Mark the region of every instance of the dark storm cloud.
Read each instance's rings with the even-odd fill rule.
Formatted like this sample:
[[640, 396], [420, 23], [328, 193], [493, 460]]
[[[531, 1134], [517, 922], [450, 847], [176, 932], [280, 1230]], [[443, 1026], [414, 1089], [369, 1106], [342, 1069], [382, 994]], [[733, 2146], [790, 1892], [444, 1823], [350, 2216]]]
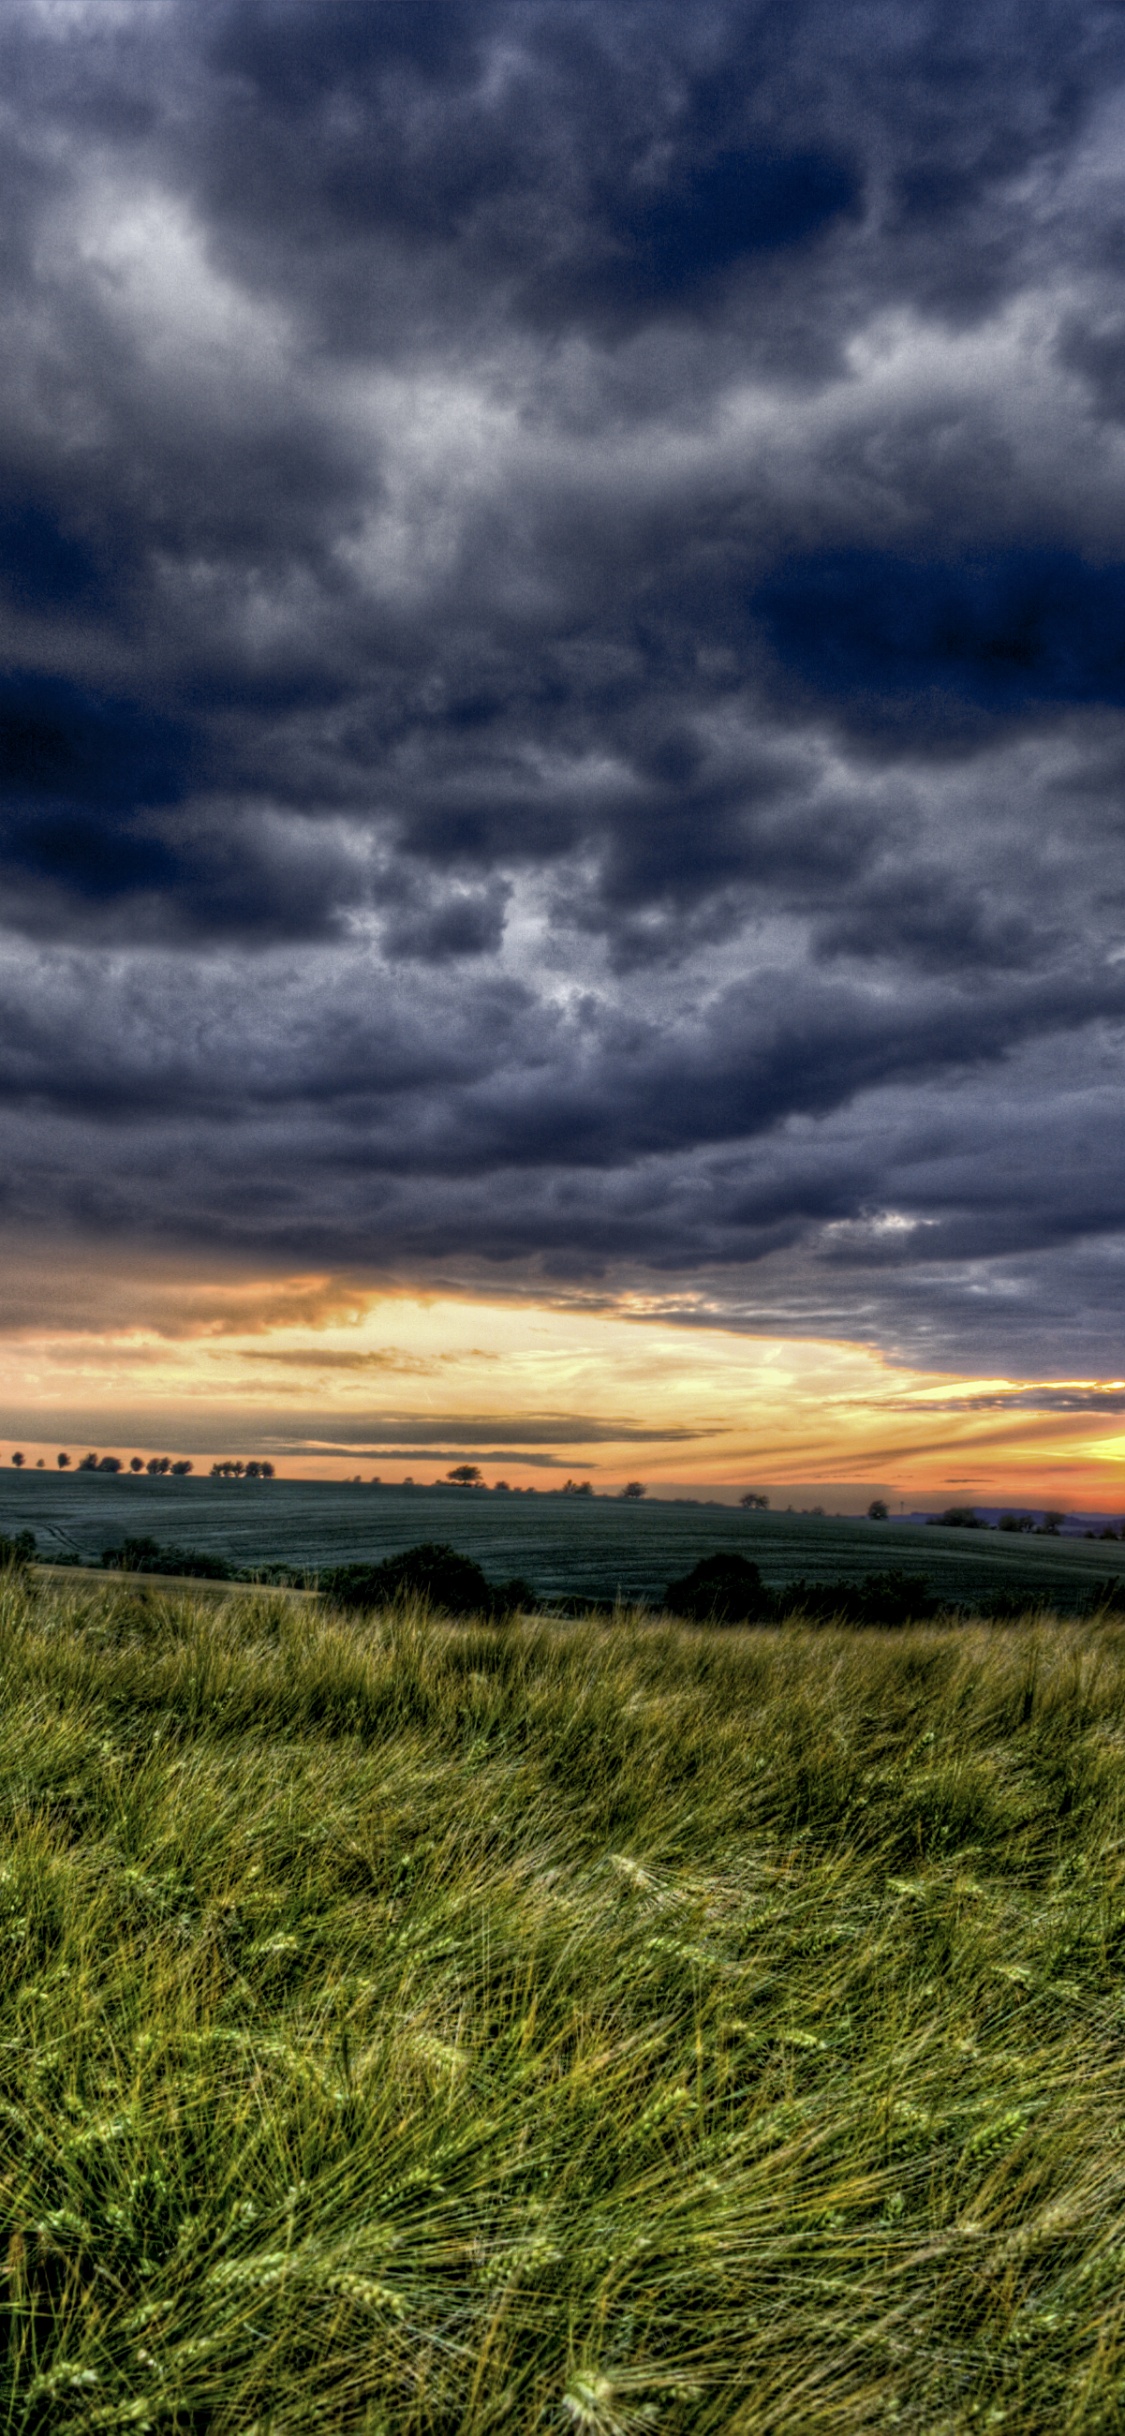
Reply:
[[1125, 704], [1125, 566], [1091, 567], [1067, 552], [1016, 548], [959, 564], [901, 559], [884, 552], [854, 551], [813, 555], [782, 568], [761, 588], [757, 604], [782, 666], [804, 681], [812, 700], [829, 698], [850, 722], [903, 729], [916, 748], [928, 732], [963, 735], [991, 720], [1020, 721], [1056, 705]]
[[1125, 343], [1116, 272], [1125, 221], [1125, 22], [1091, 5], [665, 5], [663, 0], [165, 0], [13, 0], [0, 27], [0, 295], [0, 873], [8, 947], [0, 992], [1, 1210], [11, 1228], [295, 1261], [602, 1292], [646, 1280], [678, 1318], [861, 1335], [922, 1359], [1119, 1369], [1125, 1250], [1120, 1031], [1125, 1019], [1125, 524], [1118, 465]]

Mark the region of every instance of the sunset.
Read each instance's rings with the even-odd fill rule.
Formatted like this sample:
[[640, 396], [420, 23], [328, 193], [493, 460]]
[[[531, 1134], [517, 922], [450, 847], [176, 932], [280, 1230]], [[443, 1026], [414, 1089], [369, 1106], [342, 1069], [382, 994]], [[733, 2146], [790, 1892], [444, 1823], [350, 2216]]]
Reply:
[[875, 1347], [717, 1325], [705, 1301], [651, 1295], [541, 1301], [370, 1292], [333, 1276], [229, 1280], [221, 1288], [167, 1275], [136, 1284], [84, 1281], [92, 1304], [134, 1305], [131, 1325], [11, 1330], [0, 1342], [0, 1385], [9, 1433], [32, 1464], [75, 1447], [213, 1458], [269, 1456], [281, 1476], [437, 1479], [468, 1455], [508, 1485], [547, 1489], [578, 1473], [609, 1495], [640, 1475], [651, 1494], [736, 1497], [756, 1486], [787, 1502], [830, 1498], [834, 1511], [862, 1510], [875, 1492], [911, 1507], [969, 1497], [991, 1505], [1010, 1497], [1095, 1510], [1125, 1505], [1125, 1382], [1037, 1381], [991, 1375], [968, 1378], [892, 1363]]

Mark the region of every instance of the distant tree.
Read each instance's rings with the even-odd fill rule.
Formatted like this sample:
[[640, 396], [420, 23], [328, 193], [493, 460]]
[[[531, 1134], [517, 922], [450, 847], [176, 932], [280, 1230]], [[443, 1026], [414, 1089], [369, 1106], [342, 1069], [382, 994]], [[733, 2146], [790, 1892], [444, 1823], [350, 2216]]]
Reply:
[[867, 1518], [873, 1521], [882, 1521], [888, 1519], [888, 1508], [886, 1502], [879, 1497], [871, 1501], [867, 1510]]
[[150, 1458], [145, 1468], [150, 1476], [157, 1477], [167, 1474], [170, 1469], [170, 1457], [164, 1456]]
[[566, 1495], [581, 1496], [593, 1496], [592, 1484], [588, 1481], [579, 1483], [569, 1478], [564, 1484], [562, 1493]]
[[144, 1460], [138, 1456], [134, 1456], [130, 1461], [129, 1469], [132, 1474], [140, 1474], [144, 1469]]
[[638, 1481], [630, 1481], [624, 1487], [621, 1493], [623, 1500], [632, 1501], [643, 1499], [646, 1494], [646, 1485]]
[[171, 1470], [172, 1476], [183, 1477], [189, 1475], [194, 1468], [190, 1460], [182, 1459], [171, 1464]]
[[59, 1452], [56, 1459], [58, 1468], [62, 1471], [70, 1467], [70, 1458], [68, 1453], [64, 1452]]
[[13, 1466], [18, 1469], [22, 1469], [25, 1464], [25, 1455], [21, 1452], [14, 1452], [11, 1459]]
[[472, 1487], [483, 1485], [482, 1473], [477, 1465], [469, 1463], [464, 1463], [451, 1469], [446, 1476], [450, 1484], [460, 1487]]
[[1040, 1535], [1058, 1536], [1061, 1525], [1067, 1520], [1064, 1512], [1052, 1510], [1046, 1510], [1043, 1514], [1039, 1529]]
[[1000, 1515], [997, 1528], [1005, 1533], [1031, 1533], [1034, 1529], [1034, 1519], [1031, 1514], [1007, 1511]]
[[495, 1491], [499, 1492], [510, 1493], [510, 1484], [505, 1480], [497, 1480], [494, 1484]]
[[97, 1465], [98, 1472], [119, 1474], [123, 1467], [120, 1459], [112, 1455], [106, 1455], [101, 1457]]
[[766, 1511], [770, 1508], [768, 1495], [750, 1490], [743, 1494], [739, 1501], [740, 1505], [743, 1509], [754, 1511]]
[[97, 1453], [90, 1452], [80, 1460], [77, 1468], [81, 1471], [96, 1471], [99, 1467]]
[[983, 1528], [975, 1508], [958, 1506], [944, 1510], [940, 1515], [928, 1517], [930, 1521], [947, 1527], [972, 1528]]
[[275, 1467], [270, 1459], [264, 1459], [259, 1461], [259, 1474], [262, 1479], [273, 1479], [275, 1475]]

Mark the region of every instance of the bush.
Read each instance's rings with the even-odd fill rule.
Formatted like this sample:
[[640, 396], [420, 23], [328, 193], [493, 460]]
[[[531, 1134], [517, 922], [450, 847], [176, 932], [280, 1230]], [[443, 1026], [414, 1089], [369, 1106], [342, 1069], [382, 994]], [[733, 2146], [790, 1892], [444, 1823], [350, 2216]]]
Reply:
[[849, 1579], [811, 1583], [797, 1579], [775, 1597], [778, 1616], [802, 1615], [817, 1622], [837, 1621], [853, 1627], [891, 1629], [933, 1617], [939, 1605], [926, 1580], [898, 1569], [868, 1574], [859, 1580]]
[[36, 1541], [33, 1533], [25, 1530], [14, 1535], [0, 1534], [0, 1569], [23, 1568], [36, 1557]]
[[207, 1552], [182, 1549], [173, 1545], [162, 1546], [149, 1536], [128, 1537], [117, 1547], [103, 1548], [100, 1561], [103, 1568], [133, 1573], [219, 1580], [239, 1579], [238, 1572], [222, 1558]]
[[939, 1605], [925, 1580], [898, 1569], [868, 1574], [859, 1580], [847, 1578], [815, 1582], [798, 1579], [771, 1593], [761, 1582], [758, 1568], [743, 1557], [725, 1552], [701, 1560], [688, 1575], [668, 1585], [663, 1602], [666, 1610], [696, 1624], [779, 1623], [794, 1615], [816, 1623], [839, 1622], [851, 1627], [897, 1628], [909, 1622], [930, 1619]]
[[664, 1595], [664, 1607], [670, 1612], [695, 1623], [737, 1623], [765, 1621], [773, 1614], [773, 1603], [762, 1583], [758, 1566], [736, 1553], [722, 1552], [700, 1560], [688, 1574], [669, 1584]]
[[534, 1591], [518, 1577], [493, 1587], [479, 1566], [446, 1543], [420, 1543], [382, 1562], [360, 1561], [328, 1569], [319, 1576], [319, 1588], [339, 1605], [355, 1610], [376, 1610], [413, 1598], [423, 1599], [433, 1608], [457, 1615], [474, 1614], [493, 1616], [536, 1604]]

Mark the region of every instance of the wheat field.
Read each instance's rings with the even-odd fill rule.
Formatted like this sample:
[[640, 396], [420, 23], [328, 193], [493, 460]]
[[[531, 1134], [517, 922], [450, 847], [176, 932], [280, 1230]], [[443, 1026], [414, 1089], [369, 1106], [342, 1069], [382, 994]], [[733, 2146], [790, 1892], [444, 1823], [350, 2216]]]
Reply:
[[801, 2436], [804, 2431], [1096, 2430], [1125, 2425], [1125, 1631], [1035, 1618], [1010, 1629], [692, 1631], [620, 1614], [611, 1625], [450, 1625], [409, 1609], [354, 1625], [274, 1594], [198, 1600], [104, 1582], [70, 1585], [6, 1577], [0, 1588], [0, 2160], [4, 2213], [2, 2428], [64, 2436], [151, 2429], [168, 2436], [277, 2436], [304, 2430], [435, 2436], [553, 2430], [560, 2436]]

